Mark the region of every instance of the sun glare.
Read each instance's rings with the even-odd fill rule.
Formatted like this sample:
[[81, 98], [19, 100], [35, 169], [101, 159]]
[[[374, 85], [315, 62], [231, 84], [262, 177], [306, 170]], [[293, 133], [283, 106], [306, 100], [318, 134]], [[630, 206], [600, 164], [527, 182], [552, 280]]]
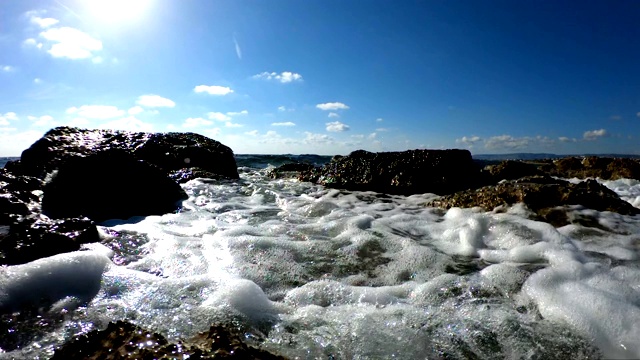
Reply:
[[88, 12], [91, 14], [92, 18], [102, 21], [109, 22], [123, 22], [136, 21], [143, 17], [150, 7], [153, 0], [87, 0], [84, 3]]

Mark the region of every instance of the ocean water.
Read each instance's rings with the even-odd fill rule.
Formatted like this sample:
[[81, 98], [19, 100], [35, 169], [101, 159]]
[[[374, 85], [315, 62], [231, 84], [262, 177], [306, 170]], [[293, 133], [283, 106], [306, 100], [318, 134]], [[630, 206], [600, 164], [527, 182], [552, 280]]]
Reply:
[[[189, 195], [180, 213], [109, 221], [100, 226], [103, 243], [87, 245], [82, 251], [58, 255], [26, 264], [0, 268], [0, 358], [47, 359], [53, 348], [77, 334], [104, 327], [110, 321], [126, 319], [175, 339], [189, 337], [216, 322], [232, 323], [245, 333], [246, 341], [294, 359], [551, 359], [640, 358], [640, 217], [572, 207], [568, 214], [587, 225], [569, 225], [557, 229], [546, 223], [529, 220], [529, 211], [520, 204], [497, 212], [455, 208], [447, 211], [424, 206], [437, 195], [393, 196], [371, 192], [342, 191], [288, 179], [273, 180], [266, 177], [268, 167], [240, 165], [240, 180], [219, 183], [200, 178], [182, 185]], [[634, 179], [602, 182], [636, 207], [640, 202], [640, 183]]]

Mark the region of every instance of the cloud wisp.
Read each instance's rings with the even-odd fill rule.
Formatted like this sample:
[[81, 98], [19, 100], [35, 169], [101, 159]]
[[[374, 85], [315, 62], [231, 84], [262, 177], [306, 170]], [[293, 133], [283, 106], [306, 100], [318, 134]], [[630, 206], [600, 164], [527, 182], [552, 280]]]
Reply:
[[329, 102], [327, 103], [316, 104], [316, 108], [325, 111], [348, 110], [350, 107], [343, 103], [339, 102]]
[[343, 132], [349, 130], [350, 128], [349, 126], [339, 121], [334, 121], [336, 122], [330, 122], [325, 124], [326, 126], [326, 130], [330, 132]]
[[589, 141], [593, 141], [603, 137], [609, 136], [606, 130], [604, 129], [599, 129], [597, 130], [585, 131], [583, 135], [583, 139]]
[[139, 105], [145, 107], [165, 107], [172, 108], [176, 106], [175, 102], [167, 98], [157, 95], [151, 94], [140, 96], [136, 102]]
[[210, 95], [221, 96], [227, 95], [234, 92], [231, 88], [222, 86], [214, 85], [199, 85], [194, 88], [194, 92], [197, 93], [206, 93]]
[[271, 80], [276, 81], [281, 83], [285, 83], [300, 82], [304, 80], [301, 74], [285, 71], [279, 74], [275, 72], [264, 72], [257, 74], [252, 77], [254, 79], [267, 80]]

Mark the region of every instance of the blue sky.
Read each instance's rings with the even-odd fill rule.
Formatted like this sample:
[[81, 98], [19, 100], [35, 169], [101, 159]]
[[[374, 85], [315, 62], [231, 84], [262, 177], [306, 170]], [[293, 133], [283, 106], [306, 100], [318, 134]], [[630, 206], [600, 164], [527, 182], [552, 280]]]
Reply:
[[585, 153], [640, 153], [640, 4], [636, 1], [510, 1], [272, 0], [268, 1], [222, 0], [60, 0], [56, 1], [4, 0], [0, 20], [0, 156], [16, 156], [50, 128], [58, 125], [148, 131], [192, 131], [207, 135], [231, 147], [235, 153], [292, 153], [345, 154], [353, 150], [390, 151], [423, 148], [468, 148], [475, 154], [520, 152]]

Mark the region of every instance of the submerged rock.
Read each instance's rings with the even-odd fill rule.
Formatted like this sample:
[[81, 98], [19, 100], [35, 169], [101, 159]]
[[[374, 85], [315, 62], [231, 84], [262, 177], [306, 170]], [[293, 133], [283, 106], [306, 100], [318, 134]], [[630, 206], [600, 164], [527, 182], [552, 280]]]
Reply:
[[249, 346], [242, 341], [241, 335], [232, 329], [221, 326], [211, 326], [208, 332], [201, 333], [190, 340], [171, 343], [161, 334], [151, 332], [125, 321], [111, 322], [106, 329], [101, 331], [95, 330], [85, 335], [79, 336], [57, 349], [51, 359], [69, 360], [80, 359], [86, 360], [93, 359], [111, 360], [122, 359], [203, 359], [285, 359], [285, 358], [254, 347]]
[[502, 182], [494, 186], [487, 186], [479, 189], [460, 192], [440, 198], [426, 205], [443, 208], [460, 207], [466, 208], [473, 207], [482, 207], [489, 212], [499, 206], [523, 203], [543, 220], [547, 221], [556, 226], [566, 225], [568, 221], [566, 216], [558, 213], [555, 208], [567, 205], [581, 205], [588, 208], [600, 211], [610, 211], [628, 215], [640, 214], [640, 210], [618, 197], [616, 193], [594, 180], [589, 180], [576, 184], [546, 176], [535, 176]]
[[55, 219], [84, 216], [98, 222], [110, 219], [127, 219], [133, 216], [160, 215], [171, 212], [179, 208], [178, 202], [187, 198], [186, 194], [178, 184], [169, 178], [159, 169], [147, 163], [137, 160], [131, 155], [121, 150], [113, 150], [109, 149], [89, 156], [69, 159], [44, 187], [42, 209], [44, 214]]
[[374, 191], [393, 194], [408, 194], [427, 193], [446, 194], [474, 187], [481, 181], [479, 169], [472, 160], [470, 152], [466, 150], [451, 149], [453, 150], [412, 150], [401, 152], [388, 152], [374, 153], [361, 150], [355, 151], [346, 156], [336, 156], [327, 164], [320, 168], [303, 173], [299, 178], [304, 181], [309, 181], [330, 187], [364, 191]]

